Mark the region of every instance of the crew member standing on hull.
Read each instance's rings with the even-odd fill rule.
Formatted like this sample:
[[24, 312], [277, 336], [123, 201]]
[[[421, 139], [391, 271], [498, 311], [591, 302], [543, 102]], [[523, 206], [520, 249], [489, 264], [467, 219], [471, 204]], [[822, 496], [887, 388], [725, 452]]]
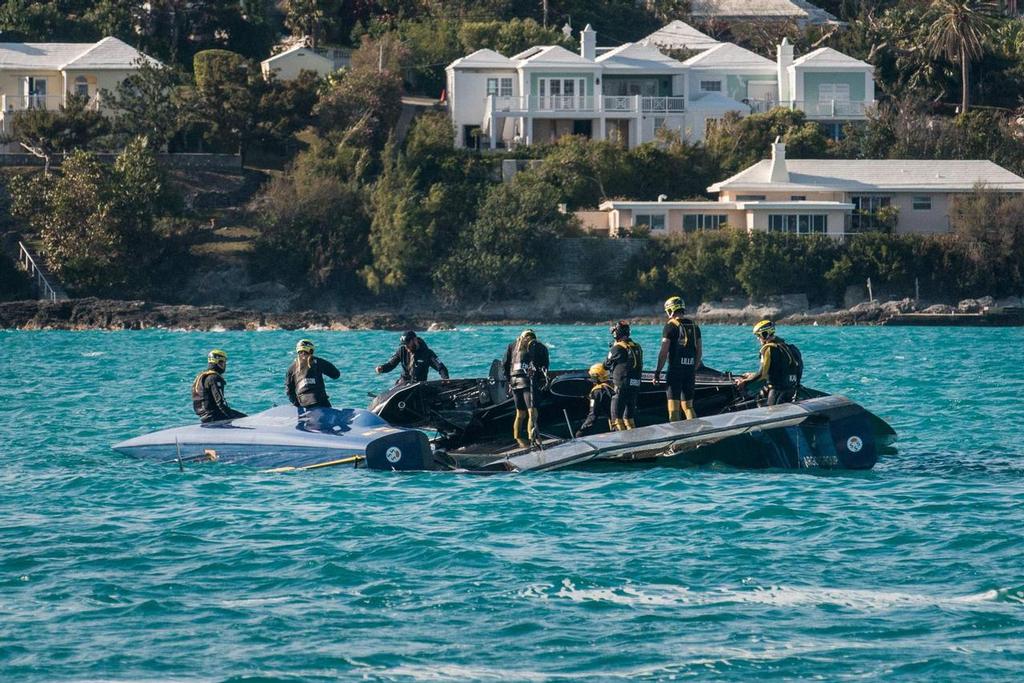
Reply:
[[611, 415], [614, 422], [614, 428], [620, 431], [635, 428], [638, 397], [643, 367], [643, 352], [641, 346], [630, 338], [630, 325], [625, 321], [620, 321], [610, 329], [614, 342], [603, 365], [611, 374], [615, 391], [611, 406]]
[[772, 320], [762, 320], [753, 327], [753, 334], [757, 337], [760, 344], [760, 367], [758, 371], [745, 374], [735, 382], [740, 389], [750, 382], [761, 380], [766, 382], [759, 398], [765, 399], [768, 406], [795, 401], [802, 377], [803, 369], [802, 357], [796, 346], [785, 342], [782, 338], [776, 336], [776, 328]]
[[407, 331], [400, 337], [400, 345], [390, 359], [383, 364], [376, 367], [376, 374], [383, 374], [391, 371], [396, 367], [401, 366], [402, 372], [395, 386], [411, 383], [426, 381], [430, 368], [434, 368], [443, 380], [449, 380], [448, 370], [438, 357], [414, 331]]
[[670, 422], [682, 420], [685, 413], [685, 419], [695, 419], [697, 416], [693, 406], [695, 391], [696, 369], [702, 365], [702, 344], [700, 328], [690, 319], [685, 317], [685, 305], [681, 297], [673, 296], [666, 301], [664, 307], [669, 319], [663, 330], [662, 341], [655, 373], [655, 383], [659, 382], [662, 368], [668, 365], [666, 374], [668, 414]]
[[285, 386], [289, 401], [298, 408], [300, 414], [315, 408], [330, 408], [331, 404], [325, 386], [325, 378], [340, 379], [340, 372], [332, 363], [314, 355], [315, 349], [313, 342], [307, 339], [298, 341], [295, 348], [296, 357], [286, 373]]
[[600, 418], [608, 418], [609, 430], [616, 431], [616, 426], [612, 407], [614, 403], [616, 392], [609, 382], [609, 374], [603, 363], [597, 363], [590, 367], [588, 374], [594, 385], [589, 394], [589, 400], [590, 410], [585, 420], [575, 434], [577, 438], [583, 436], [595, 423]]
[[[539, 416], [536, 405], [539, 392], [548, 385], [549, 356], [547, 347], [538, 340], [534, 331], [528, 328], [520, 334], [516, 341], [508, 345], [503, 364], [504, 375], [509, 381], [509, 387], [514, 399], [516, 411], [513, 426], [513, 436], [520, 446], [525, 447], [538, 440]], [[526, 437], [524, 440], [522, 430], [525, 422]]]
[[202, 423], [206, 423], [246, 417], [244, 413], [232, 409], [226, 402], [224, 391], [226, 380], [222, 377], [226, 370], [228, 356], [225, 351], [218, 349], [209, 351], [207, 369], [199, 373], [194, 380], [192, 387], [192, 398], [194, 411], [199, 417]]

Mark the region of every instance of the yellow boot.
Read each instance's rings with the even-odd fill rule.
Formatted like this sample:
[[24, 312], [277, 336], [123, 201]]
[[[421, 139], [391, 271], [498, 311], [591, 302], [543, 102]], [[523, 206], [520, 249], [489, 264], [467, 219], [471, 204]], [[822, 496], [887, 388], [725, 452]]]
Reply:
[[613, 432], [618, 430], [616, 422], [616, 420], [612, 418], [609, 418], [608, 422], [608, 426], [609, 430]]
[[681, 401], [669, 399], [668, 402], [668, 418], [669, 422], [673, 422], [682, 420]]
[[527, 411], [517, 409], [513, 425], [513, 435], [515, 440], [520, 447], [527, 447], [529, 444], [527, 440], [522, 437], [522, 431], [524, 424], [527, 420], [528, 415]]
[[687, 420], [697, 419], [697, 415], [693, 406], [693, 401], [687, 401], [682, 403], [682, 409], [685, 414]]
[[626, 429], [631, 430], [636, 428], [636, 423], [632, 418], [623, 420]]
[[616, 431], [626, 431], [627, 428], [624, 419], [615, 419], [615, 427]]

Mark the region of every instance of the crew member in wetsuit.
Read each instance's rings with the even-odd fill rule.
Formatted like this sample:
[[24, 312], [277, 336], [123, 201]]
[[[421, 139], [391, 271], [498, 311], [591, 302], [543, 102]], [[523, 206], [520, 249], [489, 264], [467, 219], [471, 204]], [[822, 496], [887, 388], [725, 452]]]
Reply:
[[662, 341], [655, 373], [655, 382], [659, 382], [662, 368], [667, 365], [666, 380], [667, 386], [666, 390], [669, 421], [681, 421], [685, 413], [686, 419], [695, 419], [697, 416], [693, 406], [696, 370], [702, 363], [702, 345], [700, 328], [695, 322], [685, 316], [685, 305], [681, 297], [673, 296], [666, 301], [664, 307], [669, 319], [663, 330]]
[[610, 372], [615, 391], [611, 407], [612, 417], [616, 429], [621, 431], [634, 428], [641, 377], [643, 369], [643, 352], [641, 346], [630, 338], [630, 325], [625, 321], [620, 321], [610, 329], [614, 340], [603, 366]]
[[314, 355], [315, 349], [313, 342], [307, 339], [301, 339], [295, 346], [296, 358], [286, 372], [285, 384], [286, 392], [290, 402], [299, 409], [300, 414], [315, 408], [330, 408], [331, 404], [325, 386], [325, 376], [335, 380], [340, 378], [340, 371], [330, 362]]
[[192, 396], [193, 408], [203, 424], [213, 422], [245, 417], [247, 415], [231, 408], [226, 402], [224, 391], [226, 381], [223, 377], [227, 364], [227, 354], [223, 350], [215, 349], [210, 351], [207, 358], [208, 364], [207, 369], [197, 375], [192, 386]]
[[603, 363], [597, 363], [590, 367], [588, 374], [594, 385], [589, 394], [589, 400], [590, 410], [585, 420], [575, 434], [577, 438], [581, 437], [594, 425], [598, 418], [608, 418], [609, 430], [616, 431], [617, 427], [612, 411], [612, 407], [615, 399], [616, 391], [609, 382], [609, 375]]
[[[538, 440], [539, 417], [536, 405], [539, 392], [548, 386], [549, 353], [547, 347], [538, 340], [534, 331], [527, 329], [520, 334], [516, 341], [508, 345], [503, 364], [504, 375], [509, 380], [509, 388], [515, 401], [516, 413], [513, 425], [513, 437], [522, 448]], [[523, 438], [522, 429], [526, 422], [526, 439]]]
[[753, 327], [753, 334], [758, 338], [760, 345], [760, 367], [758, 371], [745, 374], [735, 382], [740, 389], [750, 382], [762, 380], [766, 382], [759, 398], [765, 399], [768, 406], [794, 401], [800, 384], [802, 372], [802, 359], [798, 349], [793, 345], [788, 344], [781, 338], [776, 336], [776, 326], [771, 320], [762, 320]]
[[396, 386], [409, 383], [426, 381], [430, 368], [434, 368], [443, 380], [449, 380], [448, 370], [438, 357], [414, 331], [407, 331], [400, 337], [400, 345], [388, 361], [376, 367], [376, 374], [391, 372], [395, 367], [401, 366], [402, 370], [401, 375], [397, 381]]

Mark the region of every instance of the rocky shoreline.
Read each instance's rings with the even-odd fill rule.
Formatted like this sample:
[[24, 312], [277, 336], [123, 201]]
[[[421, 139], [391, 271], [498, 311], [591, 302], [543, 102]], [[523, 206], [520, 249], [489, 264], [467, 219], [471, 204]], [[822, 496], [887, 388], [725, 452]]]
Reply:
[[[83, 298], [56, 302], [32, 300], [0, 303], [0, 329], [41, 330], [130, 330], [163, 329], [204, 331], [298, 329], [339, 330], [398, 330], [411, 329], [426, 330], [449, 329], [457, 325], [594, 324], [628, 318], [639, 324], [660, 322], [656, 304], [618, 312], [610, 306], [590, 307], [584, 310], [539, 311], [525, 303], [521, 306], [507, 305], [495, 310], [468, 309], [398, 312], [364, 312], [340, 314], [319, 311], [265, 312], [216, 306], [173, 305], [148, 302]], [[765, 305], [750, 305], [740, 301], [703, 303], [693, 315], [700, 322], [706, 324], [750, 324], [769, 317], [784, 325], [879, 325], [906, 313], [957, 314], [977, 313], [994, 306], [1020, 306], [1020, 300], [997, 302], [988, 297], [960, 302], [957, 307], [942, 305], [920, 307], [912, 300], [861, 303], [846, 309], [808, 308], [805, 297], [779, 297]]]

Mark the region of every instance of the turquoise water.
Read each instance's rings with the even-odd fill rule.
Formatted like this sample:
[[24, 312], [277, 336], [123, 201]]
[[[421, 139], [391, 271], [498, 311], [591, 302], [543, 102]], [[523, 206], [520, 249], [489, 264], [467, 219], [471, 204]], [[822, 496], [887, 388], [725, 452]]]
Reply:
[[[1024, 330], [798, 329], [781, 331], [804, 350], [807, 385], [848, 395], [888, 419], [900, 434], [899, 450], [868, 473], [820, 474], [658, 467], [479, 478], [440, 473], [394, 475], [339, 469], [275, 476], [215, 463], [179, 470], [132, 461], [109, 450], [109, 443], [159, 427], [191, 421], [188, 387], [211, 345], [230, 352], [228, 398], [237, 408], [253, 412], [283, 400], [283, 373], [298, 333], [0, 332], [3, 351], [0, 492], [0, 679], [7, 680], [475, 680], [756, 679], [1021, 680], [1024, 669]], [[366, 405], [366, 392], [387, 386], [371, 370], [398, 342], [395, 332], [308, 332], [345, 375], [332, 389], [335, 404]], [[426, 335], [455, 375], [480, 375], [514, 333], [510, 328], [474, 328]], [[604, 355], [608, 331], [597, 327], [538, 328], [557, 367], [583, 366]], [[706, 327], [707, 364], [723, 369], [752, 370], [757, 349], [745, 327]], [[659, 330], [645, 327], [636, 335], [653, 356]]]

